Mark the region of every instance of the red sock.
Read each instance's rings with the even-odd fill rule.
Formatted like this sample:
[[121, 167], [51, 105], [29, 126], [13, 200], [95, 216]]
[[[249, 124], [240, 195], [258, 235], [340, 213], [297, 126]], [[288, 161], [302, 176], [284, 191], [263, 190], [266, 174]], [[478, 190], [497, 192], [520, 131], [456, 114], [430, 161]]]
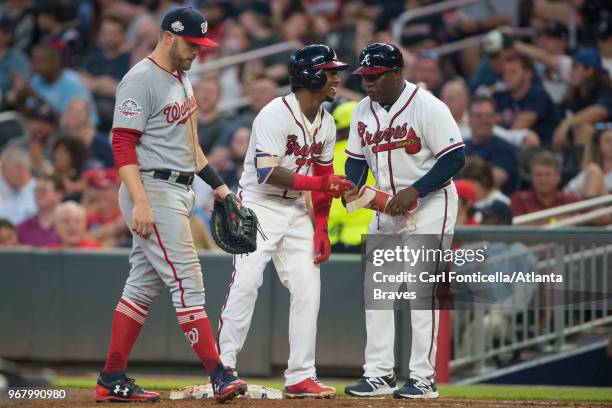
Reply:
[[179, 323], [189, 343], [199, 357], [207, 371], [210, 374], [216, 366], [221, 362], [216, 348], [209, 320], [203, 306], [196, 306], [198, 307], [180, 308], [176, 309]]
[[113, 318], [111, 339], [108, 353], [103, 372], [108, 373], [126, 370], [128, 357], [145, 321], [147, 314], [147, 308], [132, 301], [122, 296], [118, 303]]

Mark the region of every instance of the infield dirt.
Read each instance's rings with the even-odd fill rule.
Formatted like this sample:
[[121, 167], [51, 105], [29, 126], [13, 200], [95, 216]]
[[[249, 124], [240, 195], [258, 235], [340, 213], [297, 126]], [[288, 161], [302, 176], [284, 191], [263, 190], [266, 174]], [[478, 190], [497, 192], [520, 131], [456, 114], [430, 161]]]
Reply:
[[[455, 408], [462, 407], [489, 407], [493, 408], [520, 407], [610, 407], [608, 403], [558, 401], [539, 401], [476, 399], [464, 399], [440, 398], [436, 400], [419, 401], [384, 399], [356, 399], [344, 397], [332, 399], [316, 400], [311, 399], [293, 400], [263, 400], [239, 399], [223, 404], [218, 404], [213, 400], [168, 400], [169, 392], [163, 392], [161, 401], [157, 403], [135, 404], [120, 404], [119, 406], [159, 408], [185, 408], [209, 406], [238, 408], [265, 407], [277, 408], [284, 407], [308, 408], [315, 407], [370, 408], [379, 407], [421, 407], [419, 406], [442, 408], [451, 407]], [[64, 400], [42, 400], [38, 401], [24, 400], [9, 402], [0, 402], [0, 407], [38, 408], [42, 407], [63, 408], [86, 407], [95, 407], [100, 408], [117, 406], [116, 404], [102, 404], [93, 402], [93, 389], [69, 389], [68, 397]]]

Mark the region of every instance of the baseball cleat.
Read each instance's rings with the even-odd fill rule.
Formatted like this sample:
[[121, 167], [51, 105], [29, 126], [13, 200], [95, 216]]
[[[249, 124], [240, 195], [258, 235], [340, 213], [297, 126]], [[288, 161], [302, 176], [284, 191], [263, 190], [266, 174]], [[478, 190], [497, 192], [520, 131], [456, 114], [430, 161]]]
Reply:
[[134, 379], [127, 377], [124, 372], [117, 377], [109, 379], [110, 376], [101, 373], [98, 379], [95, 391], [95, 402], [118, 402], [122, 403], [127, 402], [156, 402], [160, 400], [160, 394], [155, 392], [146, 391], [141, 387], [136, 384]]
[[287, 398], [334, 398], [336, 394], [335, 388], [323, 385], [316, 377], [312, 377], [290, 386], [286, 386], [283, 395]]
[[214, 396], [217, 402], [222, 403], [231, 400], [240, 395], [244, 395], [247, 390], [247, 384], [236, 376], [233, 373], [228, 367], [223, 367], [220, 363], [213, 371], [210, 377]]
[[437, 391], [435, 383], [427, 384], [417, 379], [409, 378], [406, 382], [403, 387], [400, 388], [393, 392], [393, 397], [397, 399], [407, 398], [412, 399], [434, 399], [438, 398], [439, 394]]
[[391, 395], [397, 389], [395, 373], [390, 375], [378, 377], [363, 377], [356, 382], [355, 384], [345, 387], [345, 393], [348, 395], [360, 397], [368, 397], [384, 395]]

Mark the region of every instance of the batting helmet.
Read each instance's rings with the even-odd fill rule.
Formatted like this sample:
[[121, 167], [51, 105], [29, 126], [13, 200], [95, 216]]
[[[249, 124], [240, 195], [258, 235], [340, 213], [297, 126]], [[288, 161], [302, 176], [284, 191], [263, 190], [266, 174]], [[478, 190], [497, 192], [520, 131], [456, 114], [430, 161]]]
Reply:
[[360, 54], [359, 59], [360, 67], [353, 71], [353, 74], [369, 75], [382, 73], [391, 70], [404, 68], [403, 57], [400, 50], [395, 46], [389, 43], [373, 43], [366, 46]]
[[327, 78], [324, 72], [326, 70], [342, 70], [348, 68], [348, 64], [338, 60], [335, 51], [326, 45], [318, 44], [312, 44], [304, 47], [295, 52], [291, 57], [288, 64], [289, 76], [292, 88], [302, 87], [312, 91], [317, 90], [324, 86]]

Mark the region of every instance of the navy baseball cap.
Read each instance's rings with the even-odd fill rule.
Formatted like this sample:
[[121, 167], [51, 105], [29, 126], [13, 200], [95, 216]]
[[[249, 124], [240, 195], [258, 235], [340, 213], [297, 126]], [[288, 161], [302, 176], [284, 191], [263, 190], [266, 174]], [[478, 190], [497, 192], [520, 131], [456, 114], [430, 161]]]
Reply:
[[604, 70], [603, 66], [601, 56], [598, 50], [594, 48], [586, 48], [577, 52], [574, 56], [574, 62], [582, 65], [600, 70]]
[[509, 205], [499, 200], [494, 200], [494, 201], [480, 210], [483, 217], [489, 217], [497, 219], [507, 224], [511, 224], [512, 222], [513, 216], [511, 208]]
[[180, 36], [193, 43], [210, 47], [216, 47], [219, 45], [214, 41], [205, 37], [208, 30], [208, 23], [201, 12], [191, 7], [181, 7], [170, 10], [164, 17], [160, 27], [164, 30]]
[[372, 43], [363, 48], [359, 56], [359, 60], [360, 66], [352, 72], [352, 74], [365, 75], [374, 75], [383, 73], [392, 70], [403, 69], [403, 57], [400, 50], [396, 46], [389, 43]]

